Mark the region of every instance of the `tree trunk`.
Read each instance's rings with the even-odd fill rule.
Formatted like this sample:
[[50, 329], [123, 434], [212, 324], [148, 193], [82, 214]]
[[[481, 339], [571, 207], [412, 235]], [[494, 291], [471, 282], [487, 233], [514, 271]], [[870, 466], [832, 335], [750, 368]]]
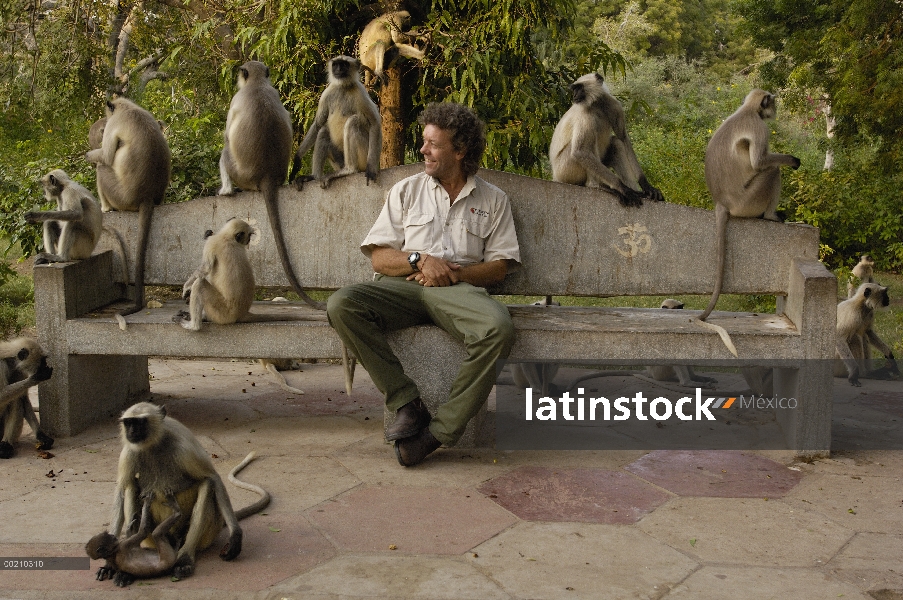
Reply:
[[[831, 106], [826, 96], [824, 112], [826, 119], [826, 136], [830, 145], [832, 139], [835, 137], [834, 128], [836, 124], [836, 120], [831, 111]], [[832, 170], [834, 163], [834, 153], [833, 148], [829, 145], [826, 154], [823, 170]]]
[[385, 71], [386, 80], [381, 86], [379, 95], [380, 101], [380, 113], [382, 121], [383, 146], [380, 161], [380, 168], [383, 169], [404, 164], [405, 149], [404, 144], [404, 112], [402, 106], [402, 73], [400, 67], [396, 66]]

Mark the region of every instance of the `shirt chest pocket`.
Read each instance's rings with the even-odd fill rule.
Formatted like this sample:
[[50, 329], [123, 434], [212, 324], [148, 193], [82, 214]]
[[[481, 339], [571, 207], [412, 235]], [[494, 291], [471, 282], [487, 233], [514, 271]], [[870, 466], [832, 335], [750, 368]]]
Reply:
[[490, 224], [487, 219], [477, 219], [463, 219], [463, 225], [466, 249], [465, 251], [467, 258], [474, 262], [479, 262], [483, 260], [483, 253], [486, 239], [490, 234]]
[[432, 249], [432, 238], [434, 215], [423, 213], [408, 213], [403, 220], [405, 241], [404, 239], [404, 247], [413, 251], [426, 251]]

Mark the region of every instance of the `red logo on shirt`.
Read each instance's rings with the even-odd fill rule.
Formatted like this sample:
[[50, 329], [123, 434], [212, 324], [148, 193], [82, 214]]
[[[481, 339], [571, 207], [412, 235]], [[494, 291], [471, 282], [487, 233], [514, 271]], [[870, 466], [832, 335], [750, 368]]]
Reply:
[[473, 214], [475, 214], [482, 217], [488, 217], [489, 213], [486, 211], [479, 209], [475, 208], [471, 208], [470, 211]]

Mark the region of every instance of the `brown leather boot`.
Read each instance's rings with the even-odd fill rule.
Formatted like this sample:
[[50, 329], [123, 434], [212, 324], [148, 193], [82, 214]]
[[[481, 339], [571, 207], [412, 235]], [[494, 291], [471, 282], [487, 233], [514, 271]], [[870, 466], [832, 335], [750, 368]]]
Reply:
[[423, 461], [425, 457], [437, 449], [441, 446], [441, 442], [434, 437], [426, 426], [416, 436], [403, 439], [396, 441], [394, 448], [397, 460], [401, 465], [406, 467], [415, 465]]
[[391, 425], [385, 430], [385, 440], [391, 441], [414, 436], [430, 423], [431, 416], [427, 408], [420, 398], [418, 398], [401, 407], [397, 412], [395, 419]]

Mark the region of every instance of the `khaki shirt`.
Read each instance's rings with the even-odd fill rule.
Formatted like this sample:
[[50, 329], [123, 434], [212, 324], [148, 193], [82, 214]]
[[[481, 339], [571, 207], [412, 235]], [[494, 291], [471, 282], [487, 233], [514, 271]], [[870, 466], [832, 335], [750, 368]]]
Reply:
[[519, 248], [508, 198], [502, 190], [475, 176], [469, 177], [455, 202], [450, 204], [448, 194], [436, 179], [423, 172], [400, 181], [392, 187], [380, 214], [361, 246], [362, 253], [370, 257], [375, 247], [388, 247], [408, 252], [420, 252], [455, 262], [463, 266], [502, 259], [509, 259], [520, 262]]

